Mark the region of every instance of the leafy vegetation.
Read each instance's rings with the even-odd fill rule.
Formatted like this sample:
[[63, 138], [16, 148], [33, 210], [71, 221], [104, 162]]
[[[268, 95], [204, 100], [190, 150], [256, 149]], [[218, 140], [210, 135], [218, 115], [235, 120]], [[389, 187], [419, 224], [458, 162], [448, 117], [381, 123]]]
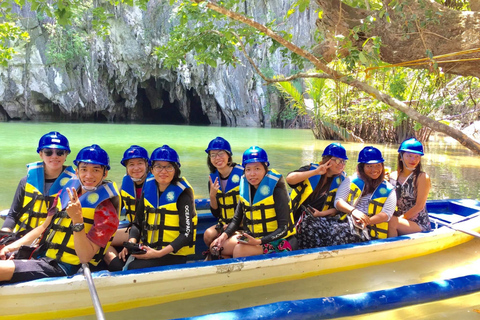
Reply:
[[[478, 117], [475, 96], [453, 89], [452, 81], [463, 83], [472, 92], [478, 92], [479, 84], [476, 80], [445, 75], [436, 63], [432, 63], [429, 70], [414, 70], [397, 67], [386, 68], [380, 57], [382, 39], [378, 37], [365, 37], [365, 32], [371, 29], [377, 18], [390, 22], [389, 11], [381, 0], [344, 0], [345, 5], [368, 10], [377, 14], [362, 19], [362, 24], [351, 29], [348, 35], [335, 35], [337, 59], [327, 65], [311, 54], [312, 48], [297, 47], [293, 43], [293, 36], [289, 30], [284, 29], [284, 21], [294, 18], [296, 12], [303, 12], [311, 6], [311, 0], [295, 0], [283, 18], [267, 17], [266, 23], [260, 24], [249, 17], [246, 3], [233, 0], [214, 1], [190, 0], [168, 0], [173, 9], [171, 19], [175, 24], [170, 34], [168, 42], [154, 51], [162, 68], [175, 68], [186, 63], [191, 56], [199, 64], [206, 64], [214, 68], [221, 64], [236, 66], [241, 63], [240, 55], [244, 55], [252, 66], [267, 84], [277, 83], [276, 87], [283, 95], [292, 112], [278, 112], [270, 108], [273, 123], [279, 119], [294, 119], [298, 117], [311, 117], [313, 130], [317, 137], [327, 137], [334, 138], [336, 134], [346, 139], [350, 136], [367, 140], [392, 141], [414, 134], [423, 139], [427, 138], [430, 130], [421, 125], [419, 119], [426, 123], [432, 118], [445, 120], [445, 113], [469, 114], [468, 120]], [[32, 9], [54, 19], [61, 27], [55, 26], [51, 28], [51, 40], [49, 52], [54, 61], [71, 61], [74, 57], [83, 56], [88, 50], [93, 31], [101, 35], [108, 34], [108, 15], [104, 7], [96, 2], [85, 2], [78, 0], [56, 0], [52, 6], [48, 0], [29, 0]], [[281, 64], [292, 64], [296, 66], [295, 74], [284, 81], [278, 77], [265, 76], [251, 57], [251, 53], [259, 43], [267, 43], [271, 53], [281, 52]], [[404, 37], [429, 24], [441, 24], [441, 13], [425, 11], [426, 19], [419, 21], [415, 15], [407, 10], [402, 1], [393, 0], [388, 5], [390, 9], [407, 17], [402, 32]], [[468, 9], [469, 1], [437, 0], [438, 2], [458, 10]], [[109, 4], [115, 6], [136, 4], [145, 10], [148, 1], [109, 0]], [[317, 42], [321, 42], [328, 35], [316, 32]], [[425, 56], [432, 59], [434, 54], [425, 48]], [[24, 5], [27, 0], [14, 0], [19, 5]], [[313, 69], [307, 76], [302, 70]], [[319, 9], [317, 17], [322, 18], [323, 12]], [[420, 5], [426, 4], [425, 0], [420, 0]], [[13, 34], [17, 34], [17, 40], [19, 32], [17, 28]], [[455, 107], [459, 102], [463, 108]], [[287, 84], [286, 80], [295, 82]], [[7, 46], [3, 41], [0, 45]]]

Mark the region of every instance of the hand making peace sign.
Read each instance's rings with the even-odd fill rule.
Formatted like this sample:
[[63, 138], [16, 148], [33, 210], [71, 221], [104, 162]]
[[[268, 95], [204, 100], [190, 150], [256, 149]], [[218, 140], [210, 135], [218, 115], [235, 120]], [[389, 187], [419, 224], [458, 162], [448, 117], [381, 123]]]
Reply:
[[72, 219], [73, 223], [82, 222], [83, 222], [82, 209], [82, 207], [76, 190], [73, 186], [71, 189], [67, 188], [67, 190], [70, 200], [66, 208], [66, 211], [69, 217]]

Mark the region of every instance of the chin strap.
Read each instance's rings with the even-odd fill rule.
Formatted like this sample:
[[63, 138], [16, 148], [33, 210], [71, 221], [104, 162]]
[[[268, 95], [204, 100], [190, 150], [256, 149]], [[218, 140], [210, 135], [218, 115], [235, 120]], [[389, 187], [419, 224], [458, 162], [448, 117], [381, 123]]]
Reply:
[[145, 181], [143, 180], [145, 179], [147, 175], [147, 171], [145, 171], [144, 175], [140, 178], [135, 178], [131, 177], [132, 181], [137, 182]]
[[402, 153], [401, 157], [403, 164], [403, 166], [407, 169], [411, 171], [414, 171], [415, 169], [415, 167], [412, 167], [414, 168], [408, 166], [404, 160], [403, 155]]

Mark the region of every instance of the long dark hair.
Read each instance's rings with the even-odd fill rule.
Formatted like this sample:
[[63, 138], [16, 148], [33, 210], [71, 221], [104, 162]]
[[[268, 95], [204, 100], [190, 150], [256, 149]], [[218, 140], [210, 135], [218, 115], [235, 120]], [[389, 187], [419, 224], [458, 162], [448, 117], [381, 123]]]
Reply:
[[[319, 197], [329, 189], [330, 185], [333, 180], [334, 176], [327, 178], [327, 174], [325, 174], [321, 176], [320, 180], [315, 188], [312, 193], [311, 198], [312, 199], [316, 199]], [[322, 165], [329, 161], [329, 160], [333, 157], [329, 155], [327, 156], [322, 157], [322, 161], [318, 165]]]
[[[210, 173], [213, 173], [217, 171], [217, 169], [212, 163], [210, 158], [210, 154], [208, 152], [207, 157], [207, 165], [210, 171]], [[224, 150], [228, 155], [228, 161], [227, 165], [231, 167], [234, 166], [232, 156], [228, 151]]]
[[[398, 174], [404, 170], [404, 165], [402, 159], [404, 153], [403, 151], [398, 154], [397, 163], [397, 172], [398, 170], [397, 178], [398, 180]], [[423, 171], [422, 170], [421, 157], [420, 160], [418, 164], [413, 171], [415, 179], [415, 187], [417, 187], [417, 183], [418, 177]]]
[[384, 179], [385, 176], [384, 163], [380, 163], [382, 164], [382, 171], [380, 175], [377, 179], [374, 180], [369, 177], [365, 172], [364, 168], [366, 164], [364, 163], [358, 163], [357, 168], [358, 176], [365, 182], [365, 186], [363, 190], [362, 195], [373, 193], [376, 188], [381, 184]]

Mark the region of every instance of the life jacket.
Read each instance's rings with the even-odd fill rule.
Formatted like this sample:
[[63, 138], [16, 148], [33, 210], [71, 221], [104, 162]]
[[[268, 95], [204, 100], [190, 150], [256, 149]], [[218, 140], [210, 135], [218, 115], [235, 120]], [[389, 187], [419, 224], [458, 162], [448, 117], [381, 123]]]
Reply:
[[[395, 189], [389, 182], [383, 181], [375, 190], [369, 200], [368, 211], [367, 213], [369, 217], [371, 217], [381, 212], [386, 201], [391, 192]], [[352, 178], [350, 185], [350, 191], [348, 196], [347, 201], [350, 205], [355, 206], [363, 191], [365, 183], [362, 179], [355, 175]], [[369, 230], [369, 233], [372, 238], [382, 239], [387, 238], [388, 222], [384, 222], [377, 224], [368, 226]]]
[[[250, 191], [250, 186], [245, 176], [242, 176], [240, 184], [240, 201], [242, 202], [244, 210], [244, 216], [243, 225], [250, 235], [256, 238], [261, 238], [271, 233], [277, 229], [278, 225], [274, 202], [273, 195], [275, 187], [279, 180], [283, 178], [282, 175], [273, 169], [270, 169], [260, 183], [252, 201]], [[289, 200], [290, 214], [290, 219], [288, 227], [288, 234], [284, 237], [287, 238], [296, 233], [293, 221], [293, 216], [291, 208], [291, 203]]]
[[[292, 204], [292, 211], [296, 212], [303, 203], [313, 192], [319, 183], [322, 176], [320, 175], [314, 175], [302, 182], [295, 188], [292, 191], [290, 196]], [[331, 183], [327, 196], [327, 198], [322, 209], [324, 211], [334, 207], [334, 202], [336, 194], [338, 187], [345, 178], [345, 172], [342, 172], [342, 174], [334, 178]], [[316, 170], [320, 165], [316, 163], [311, 163], [310, 170]]]
[[44, 162], [35, 162], [33, 163], [27, 164], [27, 179], [25, 189], [25, 194], [20, 217], [14, 229], [14, 233], [19, 233], [25, 230], [28, 231], [38, 226], [45, 221], [49, 207], [58, 193], [71, 178], [75, 176], [75, 169], [71, 166], [66, 167], [49, 189], [48, 194], [45, 194], [44, 189], [45, 181]]
[[[72, 228], [73, 224], [66, 211], [70, 199], [67, 191], [65, 191], [60, 194], [57, 206], [59, 210], [55, 215], [43, 241], [47, 249], [46, 256], [59, 261], [73, 265], [79, 265], [80, 261], [75, 251], [73, 231]], [[115, 183], [105, 181], [96, 190], [84, 193], [78, 198], [82, 206], [82, 212], [85, 228], [87, 234], [93, 226], [94, 222], [95, 209], [101, 202], [107, 199], [111, 200], [118, 212], [120, 203], [119, 192]], [[90, 261], [91, 264], [95, 266], [103, 259], [105, 253], [113, 239], [113, 234], [106, 246], [98, 251]], [[80, 181], [76, 178], [69, 181], [66, 186], [69, 188], [73, 187], [78, 190], [80, 186]]]
[[[136, 196], [136, 184], [127, 173], [123, 178], [121, 188], [120, 190], [121, 194], [122, 204], [125, 209], [125, 213], [126, 217], [129, 222], [133, 222], [135, 215], [137, 199]], [[152, 176], [149, 172], [146, 179]]]
[[[226, 187], [224, 191], [219, 188], [216, 195], [217, 203], [221, 213], [220, 222], [227, 224], [231, 222], [233, 218], [238, 201], [239, 195], [239, 188], [240, 180], [243, 174], [244, 168], [240, 165], [236, 165], [232, 170], [227, 181]], [[211, 180], [214, 181], [217, 179], [220, 181], [220, 176], [217, 170], [216, 172], [210, 174]]]
[[[158, 198], [158, 188], [154, 177], [150, 176], [145, 182], [143, 190], [144, 195], [145, 215], [142, 231], [142, 243], [159, 250], [167, 246], [177, 238], [180, 234], [179, 222], [180, 220], [177, 205], [177, 201], [179, 197], [186, 189], [190, 189], [192, 193], [192, 211], [193, 209], [192, 219], [194, 227], [192, 240], [187, 245], [183, 247], [175, 253], [169, 254], [184, 256], [195, 254], [195, 248], [197, 217], [193, 201], [194, 197], [194, 191], [186, 179], [183, 178], [175, 184], [170, 184], [162, 194]], [[187, 220], [187, 229], [190, 224]]]

